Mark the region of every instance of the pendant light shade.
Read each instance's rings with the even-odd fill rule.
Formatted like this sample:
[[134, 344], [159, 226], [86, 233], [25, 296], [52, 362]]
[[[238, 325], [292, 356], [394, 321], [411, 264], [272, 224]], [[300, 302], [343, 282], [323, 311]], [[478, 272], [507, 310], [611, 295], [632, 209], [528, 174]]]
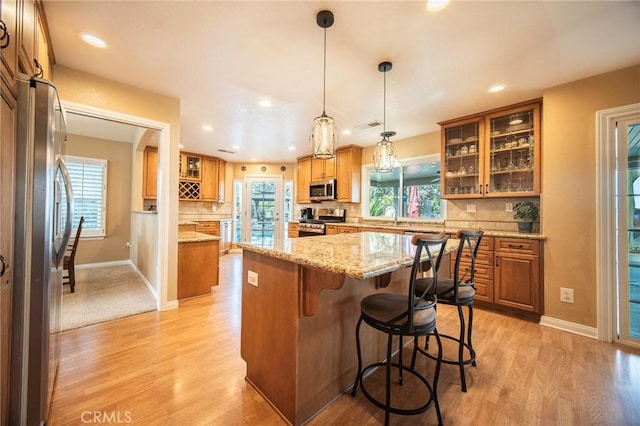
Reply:
[[334, 119], [326, 115], [325, 110], [326, 80], [326, 28], [330, 27], [334, 21], [334, 17], [332, 11], [324, 10], [317, 13], [317, 25], [324, 29], [324, 50], [323, 91], [323, 110], [321, 115], [315, 118], [311, 132], [310, 139], [312, 146], [314, 158], [326, 159], [335, 157], [335, 147], [336, 143], [335, 138], [335, 128]]
[[376, 147], [373, 158], [374, 166], [376, 171], [384, 173], [390, 172], [393, 170], [396, 160], [396, 158], [393, 143], [388, 139], [396, 134], [396, 132], [390, 131], [386, 131], [386, 73], [392, 69], [392, 62], [383, 62], [378, 65], [378, 70], [383, 73], [384, 77], [383, 117], [383, 127], [384, 131], [381, 134], [382, 140], [376, 144]]

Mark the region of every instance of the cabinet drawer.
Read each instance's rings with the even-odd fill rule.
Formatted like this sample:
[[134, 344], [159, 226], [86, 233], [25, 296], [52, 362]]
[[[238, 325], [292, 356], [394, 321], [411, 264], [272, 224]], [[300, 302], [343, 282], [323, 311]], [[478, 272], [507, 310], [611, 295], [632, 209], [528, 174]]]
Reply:
[[335, 227], [337, 228], [337, 232], [338, 234], [343, 233], [355, 233], [359, 232], [358, 228], [352, 227], [345, 227], [339, 226], [341, 227]]
[[[479, 249], [479, 250], [476, 256], [476, 265], [480, 264], [485, 265], [493, 265], [493, 260], [494, 254], [493, 250], [489, 251], [487, 250]], [[462, 252], [463, 259], [462, 257], [462, 262], [466, 261], [470, 263], [471, 259], [471, 255], [468, 249]], [[455, 262], [456, 256], [457, 258], [457, 253], [454, 253], [452, 257], [452, 262]]]
[[489, 302], [493, 302], [493, 288], [494, 286], [493, 281], [480, 278], [476, 276], [475, 281], [475, 287], [476, 291], [475, 295], [475, 299], [484, 301]]
[[535, 255], [539, 255], [540, 241], [536, 240], [525, 239], [509, 238], [496, 238], [496, 251], [527, 254]]
[[219, 236], [219, 224], [216, 220], [211, 222], [199, 222], [196, 229], [198, 233], [199, 232], [211, 235]]
[[196, 232], [196, 224], [180, 224], [178, 227], [178, 232]]
[[[493, 265], [485, 265], [477, 263], [475, 265], [475, 279], [482, 279], [490, 281], [493, 281], [494, 275], [494, 270]], [[472, 264], [465, 262], [461, 262], [460, 267], [460, 271], [461, 277], [464, 276], [465, 271], [469, 270]], [[452, 261], [451, 270], [451, 277], [453, 277], [454, 269], [454, 264]]]

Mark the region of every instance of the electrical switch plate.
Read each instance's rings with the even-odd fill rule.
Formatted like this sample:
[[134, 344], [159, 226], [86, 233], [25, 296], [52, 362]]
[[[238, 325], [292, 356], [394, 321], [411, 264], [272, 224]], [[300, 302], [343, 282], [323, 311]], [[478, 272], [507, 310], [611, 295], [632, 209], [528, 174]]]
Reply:
[[505, 211], [508, 212], [512, 212], [513, 210], [513, 203], [509, 202], [507, 203], [505, 203]]
[[469, 212], [476, 212], [476, 204], [467, 204], [466, 207], [466, 211]]
[[561, 287], [560, 290], [560, 298], [561, 302], [570, 303], [574, 303], [574, 289]]
[[248, 273], [247, 279], [249, 284], [254, 285], [252, 286], [258, 287], [258, 273], [249, 270]]

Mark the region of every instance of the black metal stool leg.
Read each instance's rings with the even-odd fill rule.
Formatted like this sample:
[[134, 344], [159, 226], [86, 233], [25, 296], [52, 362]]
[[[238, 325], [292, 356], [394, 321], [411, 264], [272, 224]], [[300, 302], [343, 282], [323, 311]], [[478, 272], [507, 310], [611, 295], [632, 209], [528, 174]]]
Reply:
[[438, 347], [438, 356], [436, 362], [436, 366], [434, 374], [433, 385], [433, 398], [438, 420], [438, 425], [442, 426], [443, 422], [438, 400], [437, 393], [437, 389], [440, 371], [442, 359], [443, 352], [442, 347], [440, 336], [435, 328], [433, 333], [435, 336]]
[[391, 364], [392, 344], [393, 334], [388, 334], [387, 354], [386, 367], [386, 396], [385, 419], [385, 426], [389, 424], [390, 411], [391, 405], [391, 370], [392, 366]]
[[362, 360], [360, 344], [359, 331], [362, 321], [362, 317], [359, 318], [356, 328], [356, 341], [357, 351], [358, 365], [356, 375], [356, 377], [351, 394], [352, 397], [355, 397], [358, 386], [362, 379], [361, 377], [362, 365]]
[[469, 304], [471, 305], [468, 305], [469, 313], [468, 330], [467, 328], [468, 333], [468, 337], [467, 339], [470, 350], [470, 355], [472, 360], [472, 364], [471, 365], [475, 367], [476, 365], [476, 359], [475, 350], [473, 349], [472, 340], [472, 335], [473, 313], [473, 305]]
[[398, 382], [402, 387], [403, 383], [403, 373], [402, 364], [403, 366], [402, 360], [403, 340], [403, 336], [398, 336], [399, 338], [399, 365], [398, 369], [399, 375], [399, 380]]
[[461, 306], [459, 305], [457, 308], [459, 316], [460, 324], [459, 349], [458, 347], [458, 362], [460, 371], [462, 390], [463, 392], [467, 392], [466, 381], [465, 376], [464, 365], [464, 361], [463, 357], [464, 353], [465, 326], [464, 314]]

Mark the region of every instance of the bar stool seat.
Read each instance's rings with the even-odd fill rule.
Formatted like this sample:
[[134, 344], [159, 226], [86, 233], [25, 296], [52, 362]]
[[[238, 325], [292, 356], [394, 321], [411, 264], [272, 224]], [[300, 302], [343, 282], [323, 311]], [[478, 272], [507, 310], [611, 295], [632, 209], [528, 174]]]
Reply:
[[[355, 396], [359, 385], [366, 398], [378, 407], [385, 410], [385, 426], [389, 423], [390, 413], [405, 415], [413, 415], [422, 413], [435, 406], [439, 425], [442, 425], [442, 417], [437, 396], [437, 386], [440, 369], [442, 349], [436, 326], [436, 307], [437, 300], [433, 292], [425, 291], [422, 295], [415, 296], [415, 283], [423, 262], [423, 251], [425, 252], [433, 271], [433, 283], [437, 285], [437, 272], [448, 236], [443, 233], [435, 235], [415, 235], [411, 242], [417, 246], [412, 269], [408, 294], [400, 294], [380, 293], [367, 296], [361, 302], [361, 314], [356, 327], [356, 340], [358, 360], [358, 369], [351, 395]], [[413, 408], [401, 408], [391, 405], [391, 371], [394, 366], [399, 371], [399, 384], [403, 385], [403, 372], [407, 372], [416, 377], [426, 388], [428, 396], [421, 406]], [[360, 327], [363, 321], [373, 328], [387, 334], [387, 353], [386, 360], [373, 363], [363, 368], [360, 340]], [[431, 382], [415, 369], [415, 359], [418, 348], [418, 336], [434, 335], [438, 344], [440, 354], [437, 358], [433, 381]], [[366, 388], [363, 379], [369, 371], [382, 366], [386, 369], [385, 402], [377, 400]], [[402, 363], [402, 336], [414, 337], [414, 343], [412, 361], [410, 367]], [[399, 336], [398, 362], [392, 362], [393, 336]]]

